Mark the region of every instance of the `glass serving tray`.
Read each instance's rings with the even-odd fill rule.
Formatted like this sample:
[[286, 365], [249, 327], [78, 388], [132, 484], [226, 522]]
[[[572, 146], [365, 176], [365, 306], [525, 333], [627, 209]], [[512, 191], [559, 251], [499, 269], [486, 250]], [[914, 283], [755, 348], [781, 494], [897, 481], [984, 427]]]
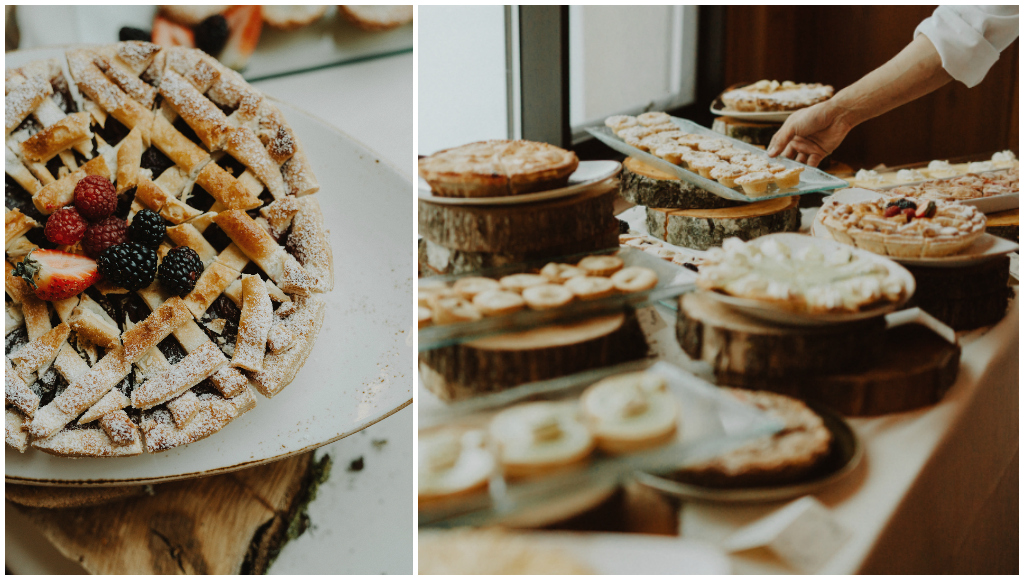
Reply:
[[[592, 135], [610, 147], [628, 156], [635, 157], [656, 168], [723, 198], [741, 202], [753, 202], [782, 197], [832, 190], [847, 187], [847, 182], [818, 169], [783, 157], [774, 158], [774, 161], [788, 167], [799, 167], [803, 169], [797, 187], [781, 189], [772, 184], [764, 195], [753, 197], [744, 194], [741, 187], [728, 188], [713, 180], [705, 178], [694, 172], [630, 145], [617, 136], [608, 127], [588, 128]], [[764, 151], [754, 146], [713, 131], [689, 120], [672, 117], [672, 122], [688, 133], [709, 136], [730, 142], [733, 147], [767, 157]]]
[[452, 283], [462, 278], [482, 276], [496, 279], [509, 274], [539, 271], [545, 265], [552, 262], [575, 264], [584, 257], [591, 255], [616, 255], [623, 259], [624, 267], [638, 266], [649, 268], [658, 274], [658, 282], [656, 286], [648, 290], [624, 294], [617, 294], [600, 299], [585, 301], [575, 301], [563, 307], [549, 310], [534, 310], [524, 309], [509, 315], [489, 317], [469, 322], [433, 325], [418, 330], [418, 351], [426, 351], [491, 335], [532, 329], [547, 325], [564, 323], [585, 318], [607, 315], [671, 299], [695, 288], [691, 271], [638, 250], [629, 247], [562, 257], [457, 275], [431, 277], [420, 281]]
[[[418, 508], [420, 526], [448, 527], [505, 523], [511, 525], [570, 517], [573, 511], [580, 511], [581, 498], [602, 497], [639, 471], [658, 473], [669, 472], [726, 452], [756, 438], [775, 433], [785, 427], [782, 423], [759, 409], [741, 402], [706, 381], [665, 362], [638, 361], [516, 387], [496, 394], [479, 397], [432, 411], [422, 411], [419, 420], [420, 436], [439, 430], [486, 430], [491, 417], [498, 412], [518, 403], [540, 401], [576, 402], [587, 387], [609, 376], [645, 370], [665, 377], [670, 392], [677, 398], [680, 411], [675, 439], [656, 449], [622, 455], [607, 455], [596, 449], [586, 462], [571, 470], [523, 479], [505, 478], [497, 468], [489, 480], [487, 492], [430, 502]], [[485, 441], [485, 448], [495, 451], [493, 441]]]

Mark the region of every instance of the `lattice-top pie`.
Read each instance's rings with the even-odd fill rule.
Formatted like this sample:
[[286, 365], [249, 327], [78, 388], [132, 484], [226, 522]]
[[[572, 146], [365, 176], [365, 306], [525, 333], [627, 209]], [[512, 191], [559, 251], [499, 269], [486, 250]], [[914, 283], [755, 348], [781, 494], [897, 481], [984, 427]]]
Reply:
[[304, 150], [279, 110], [237, 74], [196, 49], [161, 47], [141, 41], [67, 52], [68, 79], [58, 58], [5, 70], [6, 442], [22, 452], [30, 446], [60, 456], [126, 456], [161, 451], [207, 437], [256, 405], [253, 389], [270, 398], [288, 384], [307, 358], [324, 317], [324, 293], [333, 287], [332, 256], [316, 194], [319, 188]]
[[895, 197], [882, 197], [874, 200], [856, 203], [828, 202], [822, 208], [821, 222], [835, 240], [880, 254], [898, 257], [939, 257], [955, 254], [967, 248], [985, 232], [986, 218], [977, 208], [953, 202]]
[[559, 188], [565, 186], [569, 177], [578, 167], [578, 159], [574, 153], [549, 144], [522, 140], [491, 140], [473, 143], [441, 151], [419, 161], [419, 174], [429, 183], [434, 194], [446, 197], [495, 197], [522, 194]]
[[833, 94], [833, 87], [816, 83], [811, 84], [762, 80], [753, 84], [725, 92], [721, 97], [726, 107], [738, 111], [781, 111], [794, 110], [807, 107], [829, 99]]

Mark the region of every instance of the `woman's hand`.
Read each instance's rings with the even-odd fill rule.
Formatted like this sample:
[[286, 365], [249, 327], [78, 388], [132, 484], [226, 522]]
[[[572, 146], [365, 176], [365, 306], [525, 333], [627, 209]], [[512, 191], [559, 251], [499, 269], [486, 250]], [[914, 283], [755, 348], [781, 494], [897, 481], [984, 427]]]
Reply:
[[827, 101], [793, 113], [773, 137], [767, 150], [769, 156], [774, 157], [780, 155], [816, 167], [824, 157], [830, 154], [838, 147], [852, 127], [842, 119], [839, 109]]

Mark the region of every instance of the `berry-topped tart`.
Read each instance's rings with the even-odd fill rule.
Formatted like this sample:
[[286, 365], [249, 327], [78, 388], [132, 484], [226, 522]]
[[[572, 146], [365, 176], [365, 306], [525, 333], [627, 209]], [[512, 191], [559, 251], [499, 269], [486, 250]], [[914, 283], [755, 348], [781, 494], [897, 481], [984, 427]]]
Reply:
[[822, 224], [835, 240], [865, 249], [878, 254], [908, 258], [949, 256], [961, 252], [970, 246], [984, 233], [986, 222], [984, 214], [975, 207], [943, 200], [906, 197], [882, 197], [858, 203], [829, 202], [822, 207]]
[[234, 72], [200, 50], [128, 40], [112, 45], [68, 51], [65, 59], [40, 60], [5, 72], [5, 157], [5, 409], [7, 445], [24, 452], [29, 446], [58, 456], [129, 456], [162, 451], [208, 437], [257, 404], [254, 391], [271, 398], [289, 384], [308, 356], [325, 314], [323, 294], [333, 288], [332, 256], [316, 193], [319, 187], [302, 146], [278, 109]]

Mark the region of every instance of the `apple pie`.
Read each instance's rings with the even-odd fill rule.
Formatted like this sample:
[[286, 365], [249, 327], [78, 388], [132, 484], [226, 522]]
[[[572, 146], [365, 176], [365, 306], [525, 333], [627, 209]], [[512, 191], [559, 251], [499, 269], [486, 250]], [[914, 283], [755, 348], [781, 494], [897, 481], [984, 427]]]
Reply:
[[578, 165], [578, 159], [574, 153], [549, 144], [522, 140], [491, 140], [473, 143], [438, 152], [419, 161], [419, 173], [430, 185], [434, 195], [449, 197], [501, 197], [557, 189], [565, 186]]
[[805, 108], [824, 101], [832, 97], [833, 93], [833, 87], [816, 83], [811, 84], [762, 80], [756, 83], [724, 92], [721, 98], [727, 108], [740, 112], [771, 111], [787, 111]]

